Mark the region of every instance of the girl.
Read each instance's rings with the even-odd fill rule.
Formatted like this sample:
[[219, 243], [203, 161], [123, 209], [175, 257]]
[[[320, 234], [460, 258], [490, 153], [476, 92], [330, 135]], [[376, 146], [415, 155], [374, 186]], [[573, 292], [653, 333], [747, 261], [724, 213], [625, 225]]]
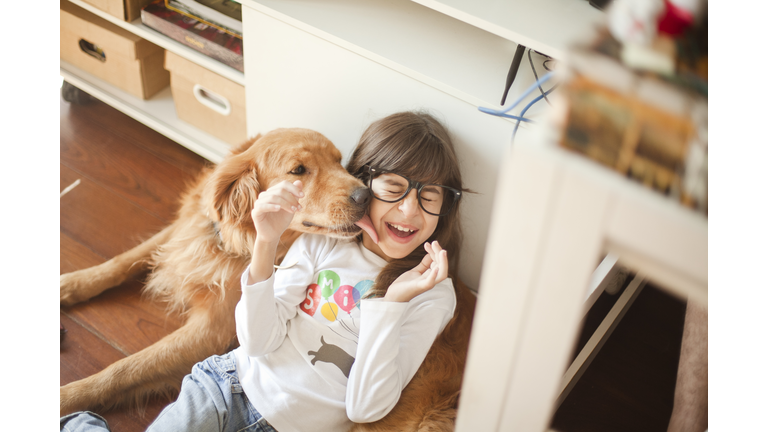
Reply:
[[[198, 364], [184, 380], [178, 400], [164, 409], [148, 430], [295, 431], [346, 431], [355, 423], [373, 422], [385, 416], [396, 404], [404, 387], [411, 380], [435, 339], [452, 317], [457, 300], [448, 271], [455, 263], [461, 240], [458, 215], [463, 187], [453, 146], [447, 133], [440, 123], [427, 114], [404, 112], [376, 121], [365, 131], [346, 168], [368, 186], [372, 195], [367, 216], [357, 224], [364, 230], [355, 240], [304, 234], [293, 243], [279, 271], [272, 269], [279, 238], [297, 211], [301, 211], [302, 183], [281, 182], [260, 194], [251, 214], [257, 231], [251, 263], [242, 276], [242, 296], [235, 312], [239, 348], [223, 356], [213, 356]], [[77, 430], [78, 425], [103, 421], [87, 412], [61, 418], [62, 430]], [[446, 250], [451, 250], [451, 266]]]

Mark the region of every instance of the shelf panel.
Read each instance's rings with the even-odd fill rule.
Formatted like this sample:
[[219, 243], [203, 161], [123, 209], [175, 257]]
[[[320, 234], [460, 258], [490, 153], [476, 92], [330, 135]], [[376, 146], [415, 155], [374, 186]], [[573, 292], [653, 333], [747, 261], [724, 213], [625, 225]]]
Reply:
[[170, 87], [166, 88], [148, 100], [139, 99], [100, 79], [64, 61], [60, 61], [60, 73], [65, 80], [95, 97], [182, 145], [214, 163], [219, 163], [224, 157], [230, 153], [230, 145], [204, 132], [181, 120], [177, 117]]
[[594, 25], [603, 19], [604, 13], [591, 6], [587, 0], [411, 0], [420, 4], [509, 40], [516, 42], [557, 59], [563, 59], [569, 45], [573, 41], [587, 36]]
[[244, 73], [237, 70], [180, 43], [142, 24], [140, 18], [129, 23], [106, 13], [95, 7], [80, 0], [68, 0], [71, 2], [126, 30], [139, 36], [167, 50], [175, 53], [209, 70], [227, 78], [241, 85], [245, 85]]
[[[397, 71], [474, 105], [498, 108], [509, 68], [516, 48], [516, 43], [408, 0], [241, 0], [243, 5]], [[510, 91], [510, 99], [523, 91], [535, 81], [526, 58]], [[541, 68], [541, 57], [535, 56], [535, 61]], [[546, 73], [542, 67], [538, 73]]]

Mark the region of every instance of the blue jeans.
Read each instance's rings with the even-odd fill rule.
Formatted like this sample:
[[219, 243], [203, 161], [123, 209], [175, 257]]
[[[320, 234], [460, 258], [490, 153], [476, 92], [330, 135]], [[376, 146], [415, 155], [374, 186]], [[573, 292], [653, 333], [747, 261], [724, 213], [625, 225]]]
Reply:
[[[148, 428], [147, 432], [176, 431], [188, 431], [201, 432], [210, 431], [233, 432], [277, 432], [250, 403], [243, 391], [237, 374], [234, 354], [231, 352], [222, 356], [213, 356], [195, 365], [191, 373], [183, 379], [181, 390], [177, 400], [165, 408]], [[106, 421], [99, 416], [89, 412], [79, 412], [60, 418], [60, 431], [65, 432], [110, 431]]]

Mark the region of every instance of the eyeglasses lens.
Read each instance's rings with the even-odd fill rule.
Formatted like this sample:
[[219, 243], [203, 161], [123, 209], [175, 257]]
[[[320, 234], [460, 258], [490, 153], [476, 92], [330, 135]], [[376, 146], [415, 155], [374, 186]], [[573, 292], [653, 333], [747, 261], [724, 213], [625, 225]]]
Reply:
[[[388, 202], [393, 202], [398, 201], [403, 198], [408, 190], [409, 183], [408, 179], [396, 174], [390, 173], [384, 173], [371, 180], [371, 189], [375, 197]], [[421, 188], [420, 201], [422, 208], [430, 214], [438, 215], [443, 212], [443, 202], [447, 199], [453, 201], [453, 195], [451, 191], [440, 185], [427, 184]]]

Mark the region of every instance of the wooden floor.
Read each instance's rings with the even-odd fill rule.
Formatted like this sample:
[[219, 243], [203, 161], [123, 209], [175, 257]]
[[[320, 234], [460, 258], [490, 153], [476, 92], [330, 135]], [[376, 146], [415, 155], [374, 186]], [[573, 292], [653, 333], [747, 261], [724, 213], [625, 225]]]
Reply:
[[[61, 197], [60, 230], [60, 271], [64, 273], [98, 264], [139, 243], [170, 222], [175, 212], [177, 196], [207, 161], [197, 155], [99, 101], [83, 105], [70, 104], [61, 100], [60, 190], [79, 180], [80, 184]], [[552, 427], [563, 432], [590, 431], [665, 431], [671, 410], [685, 305], [652, 286], [647, 286], [554, 417]], [[141, 350], [180, 326], [178, 316], [169, 316], [158, 306], [143, 300], [140, 295], [141, 283], [137, 281], [109, 290], [96, 298], [70, 308], [61, 308], [61, 323], [66, 331], [60, 350], [60, 385], [94, 374], [116, 360]], [[149, 402], [143, 413], [123, 410], [101, 412], [114, 432], [142, 431], [169, 401], [160, 399]], [[581, 344], [616, 299], [604, 293], [585, 321]]]
[[[64, 273], [98, 264], [136, 245], [168, 224], [174, 216], [179, 195], [204, 164], [206, 160], [99, 101], [83, 105], [70, 104], [62, 100], [60, 106], [61, 145], [60, 150], [60, 190], [64, 189], [79, 180], [80, 184], [60, 198], [60, 271]], [[162, 308], [140, 298], [140, 282], [130, 282], [106, 292], [92, 300], [61, 311], [61, 323], [66, 331], [60, 350], [60, 385], [89, 376], [116, 361], [142, 349], [179, 327], [181, 321], [175, 316], [168, 316]], [[169, 401], [156, 399], [147, 406], [145, 412], [125, 411], [102, 413], [114, 432], [142, 431]]]

